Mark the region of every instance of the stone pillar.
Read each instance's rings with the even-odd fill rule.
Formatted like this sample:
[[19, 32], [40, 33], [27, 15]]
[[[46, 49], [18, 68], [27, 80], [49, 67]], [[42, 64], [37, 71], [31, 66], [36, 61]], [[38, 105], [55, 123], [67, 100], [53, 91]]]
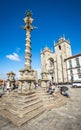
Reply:
[[31, 52], [30, 39], [30, 32], [29, 30], [26, 34], [26, 43], [25, 56], [25, 68], [27, 69], [31, 69], [31, 55], [32, 57]]
[[22, 83], [22, 87], [21, 86], [20, 84], [20, 88], [22, 88], [22, 91], [22, 92], [26, 92], [26, 90], [33, 90], [35, 88], [34, 83], [35, 82], [37, 81], [37, 71], [32, 69], [31, 64], [31, 55], [32, 57], [31, 50], [31, 33], [30, 35], [31, 31], [35, 28], [31, 25], [33, 21], [33, 19], [31, 17], [31, 12], [27, 11], [29, 12], [26, 12], [26, 17], [24, 19], [25, 24], [24, 29], [26, 32], [26, 42], [25, 47], [26, 45], [25, 52], [25, 68], [21, 70], [20, 71], [20, 79], [19, 79]]
[[25, 47], [26, 45], [25, 54], [25, 68], [27, 69], [31, 69], [31, 55], [32, 57], [31, 52], [31, 37], [30, 33], [32, 29], [33, 31], [33, 26], [31, 25], [33, 21], [33, 19], [31, 17], [31, 12], [27, 12], [26, 15], [26, 17], [24, 19], [25, 24], [24, 28], [26, 31], [26, 42]]

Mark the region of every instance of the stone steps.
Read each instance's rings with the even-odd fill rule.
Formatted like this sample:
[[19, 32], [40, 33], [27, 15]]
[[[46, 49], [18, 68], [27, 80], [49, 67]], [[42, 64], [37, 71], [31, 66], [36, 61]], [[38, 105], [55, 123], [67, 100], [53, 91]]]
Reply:
[[6, 102], [5, 103], [4, 100], [2, 105], [8, 110], [13, 109], [13, 111], [17, 111], [19, 109], [24, 109], [28, 107], [30, 107], [35, 104], [37, 104], [41, 102], [42, 101], [37, 98], [33, 98], [35, 99], [31, 100], [28, 102], [22, 103], [24, 102], [19, 102], [18, 99], [15, 103], [13, 100], [13, 102], [9, 100], [9, 103], [8, 101]]
[[22, 103], [18, 104], [20, 103], [12, 104], [12, 106], [14, 106], [16, 108], [23, 109], [29, 107], [27, 106], [31, 106], [40, 102], [42, 101], [38, 99], [35, 100], [29, 100], [31, 101], [26, 103]]
[[38, 99], [38, 97], [37, 96], [33, 96], [33, 97], [22, 99], [17, 98], [19, 99], [16, 98], [12, 98], [14, 103], [18, 101], [20, 102], [18, 103], [27, 103], [34, 100]]
[[18, 117], [17, 115], [15, 116], [14, 114], [10, 114], [10, 112], [5, 110], [1, 110], [0, 113], [0, 115], [7, 119], [8, 119], [12, 122], [14, 122], [12, 123], [19, 127], [25, 124], [26, 123], [27, 123], [34, 118], [38, 117], [40, 114], [44, 113], [45, 109], [43, 108], [39, 108], [37, 109], [36, 109], [30, 113], [26, 114], [23, 118]]
[[51, 109], [60, 107], [66, 104], [68, 99], [65, 97], [61, 96], [60, 95], [58, 99], [57, 97], [57, 99], [53, 101], [54, 102], [49, 105], [44, 106], [48, 109]]
[[1, 109], [0, 110], [0, 115], [1, 115], [6, 118], [7, 118], [11, 121], [17, 126], [20, 126], [26, 123], [27, 122], [28, 122], [32, 119], [40, 115], [46, 110], [52, 109], [58, 107], [59, 107], [66, 103], [66, 98], [61, 95], [58, 92], [58, 95], [54, 97], [53, 96], [48, 94], [46, 91], [46, 90], [41, 89], [39, 90], [35, 90], [34, 92], [30, 93], [21, 94], [15, 93], [14, 92], [9, 94], [9, 95], [4, 96], [2, 99], [2, 105], [0, 105], [3, 108]]
[[18, 122], [19, 127], [20, 126], [26, 122], [27, 122], [34, 118], [39, 116], [40, 115], [45, 112], [45, 110], [42, 106], [42, 108], [39, 108], [33, 111], [31, 112], [33, 113], [29, 113], [25, 116], [24, 117], [23, 119]]
[[[38, 107], [43, 107], [43, 104], [39, 101], [40, 102], [36, 102], [28, 105], [28, 103], [26, 107], [14, 107], [13, 105], [9, 107], [10, 106], [5, 106], [6, 110], [12, 113], [12, 114], [19, 115], [17, 116], [22, 117], [26, 114], [32, 111], [35, 111], [33, 110], [40, 108]], [[22, 104], [22, 106], [23, 106], [23, 105]]]
[[[10, 94], [3, 97], [2, 100], [2, 105], [0, 106], [3, 106], [3, 109], [0, 110], [0, 114], [2, 114], [3, 117], [4, 115], [6, 119], [7, 118], [12, 121], [15, 125], [19, 126], [22, 125], [30, 120], [35, 117], [41, 114], [45, 111], [45, 107], [44, 109], [43, 104], [41, 100], [37, 94], [35, 92], [33, 93], [23, 94], [25, 95], [14, 93], [15, 92], [11, 93]], [[2, 110], [4, 112], [2, 113], [1, 112]]]
[[44, 107], [47, 109], [46, 106], [50, 105], [49, 106], [52, 104], [53, 104], [53, 103], [56, 98], [57, 97], [54, 97], [51, 95], [47, 93], [46, 88], [44, 91], [41, 87], [41, 89], [36, 91], [36, 92], [40, 98], [43, 102]]
[[56, 94], [58, 95], [54, 97], [54, 96], [48, 94], [46, 90], [47, 89], [43, 90], [41, 87], [41, 90], [38, 90], [37, 93], [40, 97], [43, 102], [43, 104], [46, 109], [50, 109], [51, 107], [51, 109], [57, 107], [59, 107], [65, 104], [66, 102], [66, 97], [64, 97], [59, 93]]
[[29, 98], [37, 96], [36, 95], [36, 93], [34, 92], [26, 94], [23, 96], [23, 94], [19, 94], [16, 92], [17, 93], [13, 92], [11, 92], [7, 95], [4, 95], [3, 98], [7, 98], [6, 97], [8, 98], [9, 95], [9, 97], [12, 96], [10, 97], [14, 99], [15, 98], [21, 100], [25, 100]]
[[[39, 103], [35, 104], [31, 107], [28, 107], [26, 110], [26, 108], [22, 110], [20, 110], [21, 114], [23, 114], [24, 115], [29, 113], [39, 108], [43, 107], [43, 103], [42, 105], [40, 101]], [[23, 110], [24, 110], [24, 111], [23, 112]]]

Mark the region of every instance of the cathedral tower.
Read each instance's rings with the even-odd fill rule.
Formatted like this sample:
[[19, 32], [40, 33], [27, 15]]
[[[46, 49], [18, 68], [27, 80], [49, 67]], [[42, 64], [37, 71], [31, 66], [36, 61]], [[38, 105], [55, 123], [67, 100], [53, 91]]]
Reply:
[[55, 48], [56, 59], [57, 67], [57, 82], [67, 82], [68, 80], [66, 68], [67, 68], [66, 64], [64, 60], [69, 57], [72, 56], [71, 48], [70, 43], [69, 41], [62, 37], [58, 40], [57, 44], [56, 42], [54, 46]]
[[42, 71], [41, 69], [42, 74], [41, 72], [42, 76], [42, 81], [45, 81], [47, 79], [50, 81], [52, 81], [56, 83], [61, 83], [68, 82], [67, 68], [66, 64], [65, 59], [71, 56], [72, 56], [71, 48], [70, 43], [70, 42], [63, 37], [62, 37], [55, 43], [54, 44], [54, 48], [55, 52], [52, 52], [48, 47], [44, 48], [44, 49], [41, 53], [41, 65]]

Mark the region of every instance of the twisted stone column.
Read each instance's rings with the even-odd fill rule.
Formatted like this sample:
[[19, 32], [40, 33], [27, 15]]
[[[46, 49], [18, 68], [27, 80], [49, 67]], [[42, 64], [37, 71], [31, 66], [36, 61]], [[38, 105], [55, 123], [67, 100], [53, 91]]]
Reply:
[[26, 43], [25, 47], [26, 45], [25, 54], [25, 68], [27, 69], [31, 69], [31, 55], [32, 57], [31, 50], [31, 43], [30, 36], [31, 38], [30, 33], [30, 31], [28, 30], [26, 34]]
[[32, 57], [31, 50], [31, 31], [35, 28], [31, 25], [33, 21], [33, 19], [31, 17], [31, 12], [29, 11], [26, 12], [26, 17], [24, 19], [25, 26], [24, 24], [23, 28], [26, 32], [26, 36], [25, 51], [25, 68], [20, 70], [20, 80], [22, 83], [22, 93], [25, 93], [27, 91], [25, 90], [30, 90], [34, 88], [34, 82], [36, 82], [38, 78], [37, 75], [37, 71], [32, 69], [31, 64], [31, 55]]
[[27, 69], [31, 69], [31, 55], [32, 57], [31, 50], [31, 37], [30, 33], [32, 29], [33, 31], [33, 26], [31, 25], [33, 21], [32, 17], [31, 19], [31, 14], [32, 13], [28, 12], [26, 14], [26, 18], [25, 16], [24, 21], [26, 24], [24, 27], [24, 28], [26, 31], [26, 42], [25, 47], [26, 45], [25, 54], [25, 68]]

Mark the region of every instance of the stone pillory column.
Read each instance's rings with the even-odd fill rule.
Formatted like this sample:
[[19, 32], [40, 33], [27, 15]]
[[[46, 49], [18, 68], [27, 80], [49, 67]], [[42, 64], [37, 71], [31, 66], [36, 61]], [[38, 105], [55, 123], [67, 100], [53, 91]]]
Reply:
[[26, 18], [25, 16], [24, 21], [26, 25], [25, 24], [24, 28], [26, 31], [26, 43], [25, 56], [25, 68], [27, 69], [31, 69], [31, 55], [32, 57], [31, 50], [31, 37], [30, 33], [32, 29], [33, 31], [33, 26], [31, 25], [33, 21], [33, 19], [31, 17], [31, 12], [26, 12]]
[[29, 90], [35, 87], [34, 85], [35, 81], [36, 83], [38, 79], [37, 76], [37, 71], [32, 69], [31, 64], [31, 55], [32, 57], [31, 50], [31, 34], [30, 36], [31, 31], [35, 28], [31, 25], [33, 21], [33, 19], [31, 17], [31, 12], [29, 11], [27, 12], [26, 13], [26, 17], [24, 18], [25, 26], [23, 27], [25, 31], [26, 29], [26, 42], [25, 47], [26, 45], [25, 52], [25, 68], [20, 70], [20, 79], [19, 80], [21, 81], [20, 88], [22, 88], [23, 91], [26, 92], [26, 90]]

